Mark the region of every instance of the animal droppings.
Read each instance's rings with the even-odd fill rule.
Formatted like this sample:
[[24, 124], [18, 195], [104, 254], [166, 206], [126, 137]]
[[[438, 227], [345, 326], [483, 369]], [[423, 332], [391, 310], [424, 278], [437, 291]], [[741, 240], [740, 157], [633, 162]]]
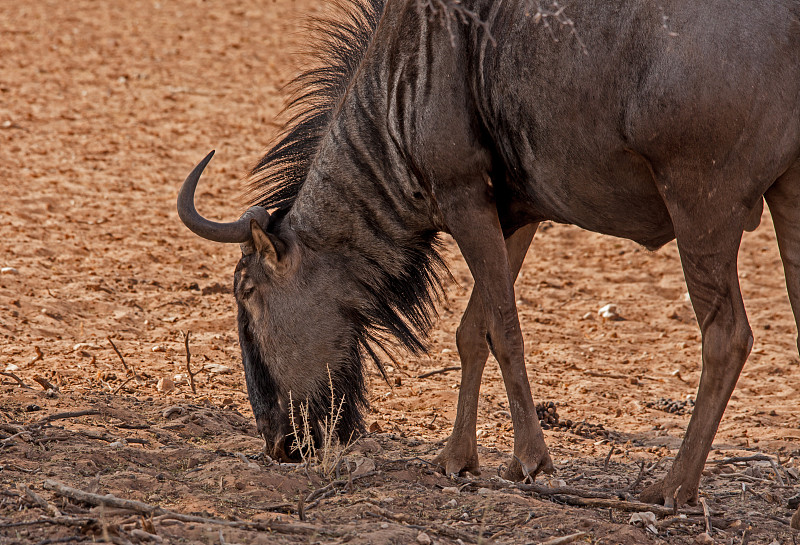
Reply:
[[644, 401], [644, 405], [650, 408], [678, 415], [682, 415], [691, 413], [695, 403], [693, 399], [689, 399], [681, 401], [662, 397], [654, 401]]
[[557, 412], [555, 403], [551, 401], [536, 403], [536, 410], [538, 419], [543, 430], [549, 430], [562, 429], [586, 438], [593, 438], [600, 437], [607, 440], [612, 434], [604, 428], [602, 424], [594, 424], [587, 422], [575, 422], [570, 419], [561, 421]]

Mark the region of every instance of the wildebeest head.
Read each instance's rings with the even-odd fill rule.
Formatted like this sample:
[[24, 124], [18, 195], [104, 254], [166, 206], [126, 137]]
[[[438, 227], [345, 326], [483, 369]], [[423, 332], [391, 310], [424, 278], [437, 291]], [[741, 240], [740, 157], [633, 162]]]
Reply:
[[[184, 224], [201, 237], [222, 243], [239, 243], [243, 252], [234, 275], [234, 292], [238, 307], [238, 327], [249, 396], [259, 432], [265, 439], [267, 455], [287, 461], [297, 456], [292, 431], [302, 432], [306, 421], [314, 442], [319, 444], [331, 422], [331, 412], [341, 408], [335, 432], [340, 440], [345, 441], [363, 428], [360, 409], [366, 404], [360, 358], [359, 336], [346, 302], [348, 277], [335, 262], [326, 262], [325, 252], [307, 252], [290, 228], [282, 228], [283, 213], [270, 214], [260, 206], [252, 206], [234, 223], [215, 223], [200, 216], [194, 205], [195, 188], [212, 152], [189, 175], [181, 188], [178, 199], [178, 212]], [[307, 416], [300, 415], [303, 405], [307, 410]]]

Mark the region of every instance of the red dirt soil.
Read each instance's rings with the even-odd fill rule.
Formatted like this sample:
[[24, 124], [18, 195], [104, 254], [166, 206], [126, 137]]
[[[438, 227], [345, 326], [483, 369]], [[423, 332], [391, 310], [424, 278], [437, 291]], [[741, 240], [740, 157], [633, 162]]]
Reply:
[[[757, 231], [745, 234], [740, 253], [740, 278], [756, 343], [721, 425], [708, 460], [767, 454], [773, 461], [710, 463], [700, 487], [715, 526], [709, 539], [704, 518], [691, 513], [684, 519], [659, 513], [654, 533], [628, 521], [640, 507], [624, 502], [576, 506], [578, 496], [525, 489], [497, 479], [497, 466], [508, 461], [513, 435], [497, 363], [487, 365], [478, 413], [482, 476], [448, 480], [427, 464], [443, 446], [455, 415], [459, 372], [415, 378], [426, 372], [458, 365], [454, 333], [472, 287], [470, 275], [451, 240], [445, 240], [445, 254], [452, 273], [428, 357], [404, 357], [389, 371], [391, 387], [370, 369], [371, 432], [346, 451], [338, 476], [317, 466], [265, 464], [246, 395], [230, 285], [239, 249], [200, 240], [181, 225], [174, 210], [178, 185], [210, 148], [218, 150], [199, 191], [198, 206], [208, 217], [235, 218], [242, 211], [245, 174], [280, 128], [275, 120], [286, 98], [283, 87], [302, 66], [302, 58], [289, 54], [308, 42], [302, 19], [321, 12], [320, 3], [304, 0], [205, 2], [199, 0], [106, 2], [44, 0], [0, 3], [0, 180], [5, 204], [0, 209], [0, 370], [11, 374], [0, 376], [0, 542], [25, 544], [90, 541], [188, 543], [536, 543], [582, 531], [577, 543], [797, 543], [787, 501], [800, 490], [800, 364], [795, 343], [796, 332], [768, 211]], [[653, 403], [664, 397], [680, 409], [695, 391], [700, 373], [700, 335], [688, 302], [675, 243], [653, 254], [630, 242], [545, 223], [537, 235], [516, 287], [529, 373], [536, 401], [555, 401], [558, 418], [587, 424], [545, 431], [558, 473], [541, 484], [596, 491], [628, 500], [664, 472], [690, 416], [662, 411]], [[130, 510], [66, 498], [45, 481], [238, 524], [181, 520], [164, 513], [143, 517]], [[183, 331], [188, 331], [197, 394], [187, 380]], [[616, 303], [623, 320], [605, 321], [596, 314], [605, 303]], [[45, 421], [45, 416], [77, 410], [91, 413]]]

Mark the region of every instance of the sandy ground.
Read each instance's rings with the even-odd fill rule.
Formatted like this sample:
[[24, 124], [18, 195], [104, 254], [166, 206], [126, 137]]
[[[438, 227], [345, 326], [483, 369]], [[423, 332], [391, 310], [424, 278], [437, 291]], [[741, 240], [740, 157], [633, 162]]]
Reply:
[[[0, 1], [0, 268], [0, 368], [18, 377], [0, 375], [0, 543], [110, 542], [121, 543], [534, 543], [581, 532], [580, 543], [696, 543], [706, 528], [703, 518], [691, 513], [684, 520], [661, 512], [652, 532], [628, 521], [639, 508], [622, 502], [576, 507], [573, 496], [511, 486], [495, 478], [499, 464], [507, 462], [513, 436], [499, 370], [493, 360], [486, 368], [479, 412], [482, 476], [448, 481], [426, 464], [444, 444], [454, 417], [459, 375], [454, 371], [419, 379], [424, 372], [459, 365], [453, 336], [471, 289], [470, 275], [450, 240], [444, 242], [453, 277], [425, 358], [404, 357], [390, 372], [391, 388], [371, 370], [371, 433], [351, 447], [338, 469], [265, 464], [246, 397], [236, 335], [231, 280], [239, 249], [200, 240], [179, 223], [173, 206], [178, 186], [193, 165], [210, 149], [218, 150], [198, 196], [202, 213], [232, 219], [242, 210], [243, 177], [279, 128], [274, 121], [286, 97], [283, 87], [303, 63], [292, 51], [305, 44], [302, 17], [320, 12], [320, 4], [309, 0], [237, 1], [16, 2]], [[700, 373], [700, 335], [687, 299], [675, 244], [653, 254], [631, 243], [548, 223], [538, 232], [517, 286], [529, 373], [536, 401], [554, 402], [559, 418], [587, 424], [545, 431], [559, 473], [542, 485], [572, 487], [627, 501], [661, 473], [678, 446], [689, 416], [658, 409], [660, 397], [688, 410]], [[798, 533], [789, 529], [789, 499], [800, 491], [800, 363], [795, 345], [795, 329], [769, 215], [765, 212], [760, 229], [745, 235], [740, 254], [740, 277], [756, 345], [726, 412], [709, 459], [766, 454], [775, 462], [710, 463], [700, 487], [713, 517], [713, 543], [797, 543]], [[191, 520], [161, 510], [143, 517], [126, 508], [96, 505], [52, 489], [59, 484], [217, 521]], [[184, 332], [189, 331], [196, 394], [187, 380]], [[603, 321], [596, 313], [605, 303], [616, 303], [623, 321]], [[158, 390], [161, 379], [174, 382], [173, 390]]]

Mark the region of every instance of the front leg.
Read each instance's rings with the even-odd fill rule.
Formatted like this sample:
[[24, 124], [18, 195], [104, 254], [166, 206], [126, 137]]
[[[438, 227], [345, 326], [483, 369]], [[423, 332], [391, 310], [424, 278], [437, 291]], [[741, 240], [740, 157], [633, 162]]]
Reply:
[[[433, 460], [447, 475], [456, 474], [466, 471], [480, 474], [476, 432], [478, 399], [482, 374], [489, 352], [486, 322], [478, 290], [474, 288], [456, 333], [456, 342], [462, 370], [456, 417], [452, 433], [443, 451]], [[505, 241], [511, 271], [516, 279], [538, 225], [534, 223], [520, 228]]]
[[[473, 293], [479, 295], [488, 345], [500, 366], [509, 402], [514, 430], [514, 454], [505, 477], [518, 480], [529, 474], [532, 478], [540, 471], [551, 472], [553, 467], [536, 414], [525, 366], [523, 339], [516, 308], [513, 283], [514, 279], [496, 208], [487, 185], [482, 177], [475, 177], [454, 191], [436, 197], [445, 221], [476, 281]], [[460, 395], [459, 411], [466, 410], [472, 413], [477, 403], [477, 389], [472, 380], [461, 386], [467, 389], [463, 408]], [[470, 431], [474, 438], [474, 419]]]

